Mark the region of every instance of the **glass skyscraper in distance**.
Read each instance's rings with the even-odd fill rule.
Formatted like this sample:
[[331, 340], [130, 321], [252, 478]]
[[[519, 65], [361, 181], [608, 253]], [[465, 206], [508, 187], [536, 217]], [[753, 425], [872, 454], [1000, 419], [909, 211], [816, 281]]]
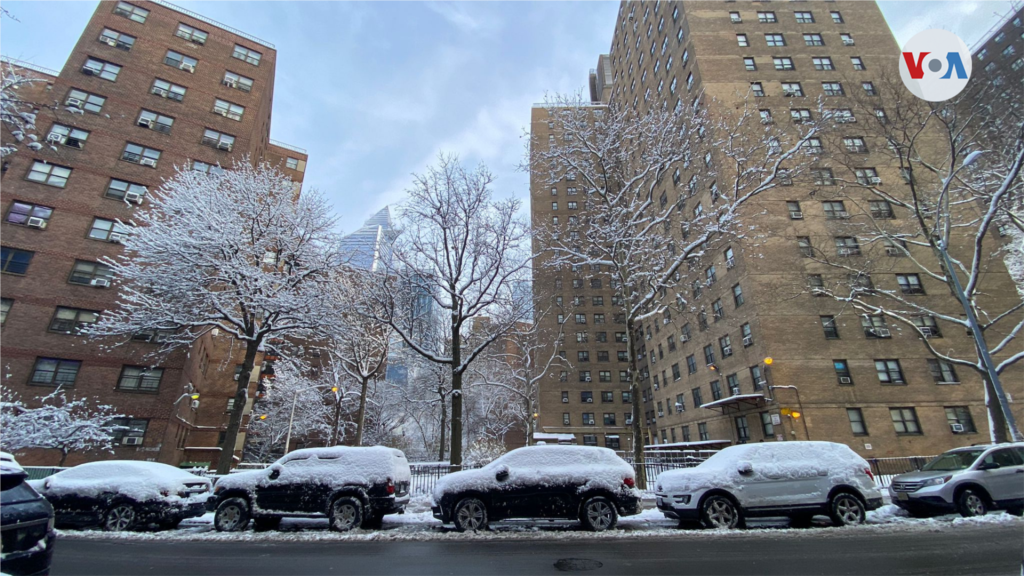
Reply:
[[363, 223], [363, 226], [341, 240], [341, 249], [347, 256], [351, 265], [355, 267], [372, 271], [383, 271], [389, 263], [396, 232], [393, 226], [389, 207], [385, 207]]

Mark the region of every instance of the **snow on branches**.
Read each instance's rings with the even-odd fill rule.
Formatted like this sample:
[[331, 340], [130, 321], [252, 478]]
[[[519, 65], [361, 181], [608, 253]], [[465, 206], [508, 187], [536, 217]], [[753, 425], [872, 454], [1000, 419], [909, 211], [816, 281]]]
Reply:
[[0, 62], [0, 119], [5, 129], [5, 138], [8, 132], [14, 141], [5, 141], [0, 144], [0, 159], [17, 151], [17, 143], [27, 142], [27, 146], [33, 150], [39, 150], [43, 146], [35, 132], [37, 115], [39, 104], [26, 100], [24, 93], [33, 84], [46, 81], [32, 75], [32, 71], [18, 66], [6, 59]]

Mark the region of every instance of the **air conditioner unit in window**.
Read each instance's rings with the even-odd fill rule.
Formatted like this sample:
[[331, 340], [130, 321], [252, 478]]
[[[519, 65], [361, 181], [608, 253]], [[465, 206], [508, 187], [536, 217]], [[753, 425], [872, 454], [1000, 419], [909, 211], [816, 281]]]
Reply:
[[135, 436], [127, 436], [122, 439], [122, 444], [128, 446], [134, 446], [142, 444], [143, 438]]
[[931, 327], [926, 326], [922, 327], [919, 327], [920, 332], [926, 337], [933, 336], [935, 335], [935, 330]]
[[726, 263], [727, 269], [731, 269], [735, 267], [735, 260], [732, 258], [726, 259]]
[[117, 40], [113, 38], [101, 36], [99, 40], [104, 43], [112, 47], [116, 47], [117, 45]]
[[111, 233], [108, 238], [108, 242], [115, 243], [123, 244], [126, 235], [119, 233]]
[[846, 211], [839, 211], [836, 213], [836, 217], [842, 219], [846, 219], [850, 217], [850, 214]]
[[690, 337], [691, 336], [683, 334], [685, 335], [682, 335], [680, 341], [684, 343], [688, 342], [690, 339]]
[[951, 431], [954, 433], [963, 433], [965, 430], [965, 426], [964, 428], [963, 424], [957, 423], [952, 423], [951, 425], [950, 423]]
[[139, 193], [133, 192], [126, 192], [124, 197], [125, 201], [140, 204], [143, 202], [143, 195]]
[[895, 247], [887, 247], [886, 250], [886, 254], [889, 256], [898, 256], [902, 255], [902, 251], [899, 248]]
[[[586, 403], [593, 403], [593, 398], [588, 398], [586, 401]], [[590, 380], [588, 379], [587, 381], [589, 382]]]
[[715, 282], [715, 279], [711, 278], [708, 278], [705, 283], [706, 286], [708, 287], [712, 286]]
[[213, 112], [226, 117], [228, 116], [228, 111], [224, 109], [214, 108]]
[[141, 158], [140, 162], [139, 163], [144, 166], [147, 166], [155, 168], [156, 166], [156, 160], [151, 158]]
[[68, 98], [65, 105], [78, 108], [83, 108], [84, 104], [82, 100], [75, 98]]
[[762, 378], [759, 379], [755, 381], [755, 385], [758, 387], [762, 387], [766, 384], [766, 380]]
[[[592, 378], [590, 377], [585, 377], [584, 381], [587, 382], [591, 382], [592, 380]], [[591, 399], [592, 400], [588, 400], [588, 402], [593, 400]]]
[[867, 179], [870, 184], [881, 184], [881, 181], [882, 182], [880, 177], [871, 177]]
[[67, 141], [67, 136], [61, 134], [55, 133], [50, 133], [47, 137], [47, 141], [52, 143], [56, 143], [63, 144]]
[[891, 334], [890, 330], [886, 328], [874, 328], [872, 331], [876, 337], [881, 338], [890, 338]]
[[568, 403], [570, 399], [562, 397], [562, 403]]
[[109, 279], [101, 278], [98, 278], [91, 280], [90, 285], [94, 287], [101, 288], [105, 288], [110, 287], [111, 283]]
[[803, 215], [802, 212], [798, 211], [791, 211], [790, 214], [790, 218], [796, 220], [803, 219]]
[[140, 118], [138, 121], [138, 125], [144, 127], [148, 128], [153, 129], [154, 125], [154, 120], [146, 118]]
[[233, 88], [237, 88], [237, 81], [235, 80], [225, 79], [224, 81], [223, 79], [223, 84], [229, 87]]
[[29, 217], [25, 225], [32, 228], [42, 229], [46, 229], [47, 224], [46, 220], [36, 217]]
[[233, 144], [229, 142], [221, 142], [217, 144], [217, 148], [221, 150], [230, 151], [232, 150], [233, 146]]
[[851, 249], [847, 247], [840, 247], [836, 249], [839, 256], [850, 256], [852, 253], [852, 249]]
[[158, 87], [153, 87], [152, 89], [152, 93], [154, 94], [165, 98], [169, 96], [169, 91], [165, 89]]
[[752, 336], [747, 336], [743, 338], [743, 345], [745, 346], [749, 346], [753, 344], [753, 340]]
[[96, 71], [93, 69], [86, 66], [87, 67], [83, 67], [82, 72], [87, 75], [91, 75], [89, 76], [95, 75]]
[[852, 378], [848, 377], [839, 377], [839, 383], [842, 384], [851, 384], [852, 382]]
[[732, 354], [732, 350], [730, 346], [728, 346], [723, 348], [722, 353], [723, 351], [723, 356], [731, 356]]
[[194, 65], [183, 62], [179, 65], [179, 69], [184, 70], [190, 73], [194, 73], [195, 69]]

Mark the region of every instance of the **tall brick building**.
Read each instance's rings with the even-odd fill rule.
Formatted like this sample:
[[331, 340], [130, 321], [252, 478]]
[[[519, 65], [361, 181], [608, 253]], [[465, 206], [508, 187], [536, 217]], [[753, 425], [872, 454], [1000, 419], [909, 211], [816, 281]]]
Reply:
[[[217, 462], [241, 353], [228, 336], [207, 334], [190, 348], [158, 359], [146, 356], [156, 350], [161, 334], [138, 334], [131, 344], [108, 350], [75, 334], [115, 302], [118, 293], [110, 287], [110, 272], [98, 259], [117, 255], [136, 211], [146, 209], [147, 194], [180, 169], [214, 173], [244, 159], [274, 163], [300, 186], [308, 157], [303, 150], [269, 139], [277, 52], [270, 43], [165, 2], [129, 2], [102, 1], [59, 74], [48, 75], [32, 68], [25, 72], [42, 80], [21, 94], [39, 104], [38, 135], [47, 145], [36, 151], [24, 145], [4, 159], [2, 181], [3, 306], [2, 353], [6, 385], [30, 404], [59, 385], [72, 394], [95, 397], [128, 415], [114, 454], [74, 454], [68, 464], [101, 457], [155, 460], [171, 464]], [[53, 453], [31, 451], [22, 457], [26, 464], [54, 463]]]
[[[948, 370], [930, 356], [915, 333], [886, 326], [883, 319], [865, 317], [801, 288], [838, 274], [809, 257], [812, 246], [834, 258], [867, 256], [887, 263], [887, 272], [872, 275], [876, 286], [911, 294], [926, 306], [957, 318], [962, 311], [942, 282], [916, 275], [880, 243], [857, 247], [855, 225], [870, 216], [897, 220], [913, 216], [870, 203], [867, 195], [835, 202], [839, 189], [831, 178], [809, 185], [798, 183], [772, 190], [757, 202], [756, 219], [764, 241], [732, 240], [699, 260], [700, 289], [687, 298], [715, 312], [712, 323], [702, 324], [692, 313], [654, 319], [642, 327], [641, 358], [644, 444], [692, 448], [716, 447], [745, 442], [813, 439], [843, 442], [865, 456], [932, 454], [951, 447], [988, 441], [988, 425], [982, 381], [972, 370]], [[640, 115], [649, 108], [695, 102], [731, 109], [752, 98], [767, 123], [799, 122], [821, 102], [840, 111], [853, 100], [878, 97], [881, 69], [895, 65], [900, 51], [877, 5], [869, 2], [630, 2], [621, 3], [611, 50], [590, 74], [591, 97], [597, 109], [604, 100], [631, 107]], [[614, 362], [626, 345], [616, 342], [625, 328], [611, 321], [620, 308], [601, 273], [535, 268], [533, 282], [544, 305], [576, 306], [565, 318], [565, 352], [570, 360], [589, 358], [564, 375], [551, 375], [541, 391], [540, 432], [573, 435], [575, 442], [630, 449], [621, 418], [628, 412], [626, 362]], [[857, 166], [848, 176], [903, 194], [901, 172], [882, 152], [885, 142], [864, 142], [852, 115], [841, 142], [848, 148], [857, 141]], [[586, 217], [575, 209], [573, 181], [551, 187], [539, 176], [530, 181], [534, 225], [564, 225], [566, 219]], [[696, 161], [658, 189], [674, 202], [712, 206], [718, 193], [713, 180]], [[532, 147], [544, 147], [557, 131], [554, 115], [539, 105], [532, 112]], [[961, 330], [939, 324], [924, 327], [945, 348], [972, 350], [974, 341]], [[1012, 303], [1014, 285], [1004, 269], [992, 269], [987, 277], [993, 297]], [[593, 332], [574, 339], [576, 313], [608, 322], [597, 342]], [[1023, 393], [1020, 366], [1003, 375], [1011, 396]], [[820, 169], [846, 170], [823, 149]], [[915, 258], [933, 258], [926, 247]]]

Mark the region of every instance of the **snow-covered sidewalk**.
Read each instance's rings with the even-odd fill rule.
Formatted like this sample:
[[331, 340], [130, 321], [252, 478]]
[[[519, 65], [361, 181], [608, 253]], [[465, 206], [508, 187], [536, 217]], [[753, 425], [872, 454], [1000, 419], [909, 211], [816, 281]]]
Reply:
[[666, 518], [656, 509], [647, 509], [635, 516], [620, 518], [617, 529], [600, 533], [585, 531], [575, 522], [538, 520], [501, 522], [481, 533], [460, 533], [433, 518], [426, 498], [412, 501], [405, 514], [386, 516], [381, 530], [357, 530], [346, 533], [330, 531], [326, 519], [283, 519], [279, 530], [258, 532], [251, 529], [241, 532], [216, 532], [213, 528], [213, 513], [184, 521], [177, 530], [112, 533], [96, 530], [59, 530], [59, 537], [71, 539], [99, 539], [188, 541], [239, 541], [296, 542], [302, 541], [473, 540], [619, 539], [628, 538], [718, 538], [773, 534], [797, 537], [806, 535], [840, 537], [882, 531], [888, 532], [943, 531], [990, 525], [1014, 525], [1024, 529], [1024, 520], [999, 511], [975, 518], [962, 518], [956, 514], [928, 519], [912, 519], [894, 505], [888, 505], [869, 513], [866, 525], [849, 528], [832, 528], [825, 517], [817, 517], [814, 527], [807, 529], [791, 529], [786, 519], [758, 519], [748, 521], [748, 529], [727, 531], [718, 530], [679, 529], [676, 522]]

